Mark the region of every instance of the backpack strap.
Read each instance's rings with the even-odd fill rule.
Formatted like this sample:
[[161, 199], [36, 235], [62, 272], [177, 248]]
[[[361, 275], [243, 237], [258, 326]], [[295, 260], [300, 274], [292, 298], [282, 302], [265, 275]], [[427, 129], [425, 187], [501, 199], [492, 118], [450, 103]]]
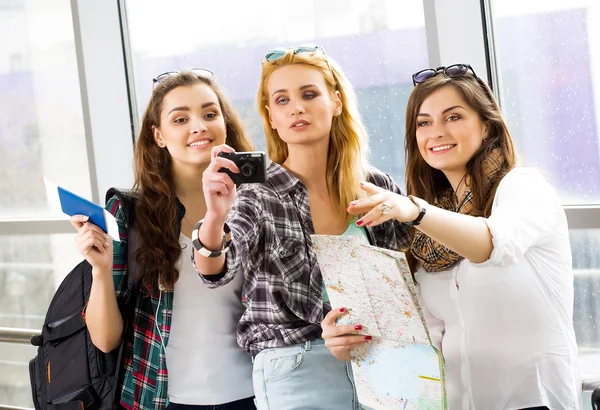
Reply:
[[120, 190], [113, 187], [108, 190], [106, 194], [106, 202], [115, 195], [119, 199], [127, 220], [127, 231], [128, 247], [127, 251], [128, 261], [127, 288], [130, 295], [138, 290], [142, 275], [140, 266], [135, 262], [133, 257], [135, 253], [140, 246], [139, 233], [135, 226], [135, 210], [137, 199], [137, 195], [130, 190]]
[[[123, 378], [121, 373], [122, 367], [123, 356], [125, 348], [125, 337], [133, 326], [132, 320], [134, 315], [135, 305], [140, 288], [142, 273], [140, 265], [134, 260], [134, 256], [141, 243], [139, 239], [139, 232], [135, 225], [135, 209], [137, 197], [132, 191], [120, 190], [113, 187], [108, 190], [106, 194], [106, 202], [114, 196], [118, 197], [120, 201], [127, 220], [127, 299], [124, 307], [122, 311], [123, 321], [123, 335], [117, 358], [117, 364], [115, 374], [116, 385], [112, 392], [114, 396], [113, 403], [120, 403], [120, 386]], [[70, 409], [52, 409], [55, 410], [72, 410]]]

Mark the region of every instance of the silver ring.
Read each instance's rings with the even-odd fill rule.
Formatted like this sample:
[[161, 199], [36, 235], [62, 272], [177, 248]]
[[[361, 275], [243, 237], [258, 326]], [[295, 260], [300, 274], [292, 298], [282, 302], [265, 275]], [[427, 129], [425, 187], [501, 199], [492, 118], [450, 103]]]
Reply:
[[382, 213], [383, 215], [387, 215], [391, 209], [391, 206], [385, 203], [382, 203], [381, 206]]

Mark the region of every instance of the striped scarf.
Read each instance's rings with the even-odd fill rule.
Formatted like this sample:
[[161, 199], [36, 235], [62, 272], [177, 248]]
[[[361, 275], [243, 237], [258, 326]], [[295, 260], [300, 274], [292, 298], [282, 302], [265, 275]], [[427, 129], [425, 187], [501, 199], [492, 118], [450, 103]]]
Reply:
[[[418, 230], [415, 230], [415, 235], [412, 242], [411, 251], [414, 256], [427, 272], [438, 272], [447, 270], [464, 258]], [[433, 204], [435, 207], [467, 215], [471, 215], [473, 211], [473, 196], [472, 191], [470, 188], [464, 193], [459, 201], [455, 201], [456, 197], [453, 188], [448, 188], [440, 193]], [[490, 153], [484, 164], [485, 173], [488, 177], [486, 180], [488, 185], [486, 188], [489, 196], [491, 189], [491, 184], [495, 177], [503, 168], [505, 161], [499, 148], [494, 148]]]

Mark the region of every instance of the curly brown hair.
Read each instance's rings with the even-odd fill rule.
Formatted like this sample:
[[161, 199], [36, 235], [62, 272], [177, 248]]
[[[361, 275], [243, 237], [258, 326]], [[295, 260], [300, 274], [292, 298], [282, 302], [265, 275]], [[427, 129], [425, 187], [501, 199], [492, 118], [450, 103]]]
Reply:
[[160, 82], [153, 92], [149, 103], [143, 116], [141, 130], [135, 145], [134, 159], [135, 165], [135, 181], [133, 192], [137, 198], [135, 210], [136, 220], [136, 227], [139, 231], [140, 245], [134, 256], [135, 261], [142, 267], [142, 287], [150, 291], [153, 285], [160, 283], [166, 289], [172, 289], [179, 276], [179, 272], [175, 265], [181, 254], [181, 248], [179, 242], [179, 230], [180, 222], [177, 216], [177, 198], [171, 167], [172, 161], [168, 150], [159, 148], [154, 138], [153, 127], [160, 127], [160, 116], [164, 99], [168, 92], [178, 87], [195, 85], [203, 83], [209, 86], [217, 96], [224, 119], [226, 128], [227, 143], [237, 151], [251, 151], [253, 147], [231, 102], [219, 88], [213, 79], [183, 71]]

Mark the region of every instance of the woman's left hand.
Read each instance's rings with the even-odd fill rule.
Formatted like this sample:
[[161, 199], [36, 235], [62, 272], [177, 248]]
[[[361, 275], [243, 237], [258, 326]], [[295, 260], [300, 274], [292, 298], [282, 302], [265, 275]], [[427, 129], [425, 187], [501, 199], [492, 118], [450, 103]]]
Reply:
[[351, 202], [346, 210], [352, 215], [366, 214], [356, 222], [358, 226], [376, 226], [391, 219], [395, 219], [401, 222], [409, 222], [415, 220], [419, 214], [419, 209], [409, 198], [384, 189], [367, 182], [363, 182], [360, 187], [370, 196]]

